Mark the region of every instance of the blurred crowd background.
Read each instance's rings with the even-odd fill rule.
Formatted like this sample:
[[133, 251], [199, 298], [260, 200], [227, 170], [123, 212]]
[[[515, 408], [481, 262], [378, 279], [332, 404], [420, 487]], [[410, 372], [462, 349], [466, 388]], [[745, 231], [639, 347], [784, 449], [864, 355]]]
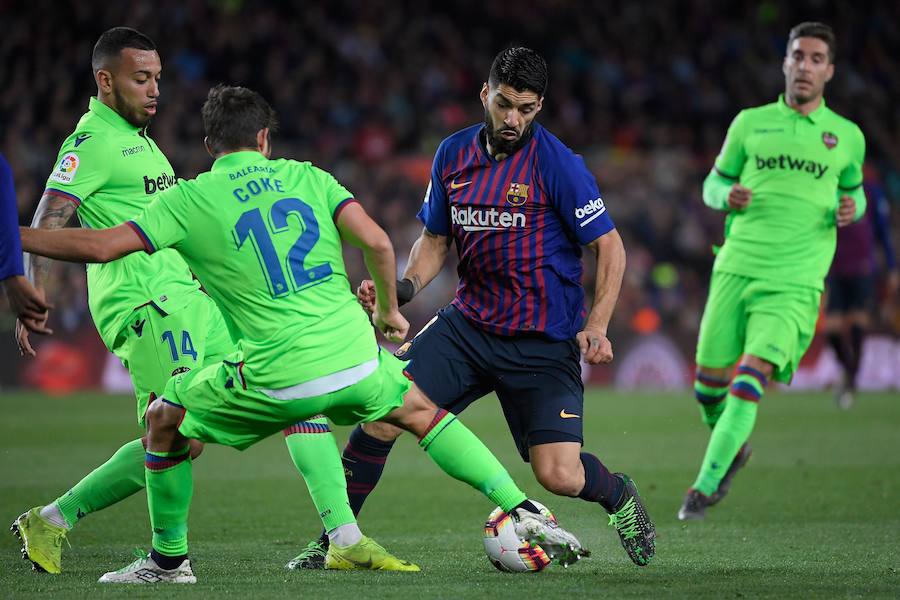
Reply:
[[[208, 168], [199, 110], [210, 86], [220, 82], [244, 85], [262, 92], [278, 111], [282, 127], [275, 140], [274, 155], [309, 160], [335, 174], [393, 236], [401, 266], [421, 228], [415, 217], [425, 190], [432, 155], [442, 137], [484, 118], [478, 94], [495, 53], [511, 44], [529, 45], [544, 54], [550, 66], [550, 84], [540, 121], [578, 153], [596, 175], [606, 203], [624, 239], [628, 256], [626, 278], [610, 333], [619, 357], [644, 340], [657, 340], [644, 357], [661, 351], [677, 370], [689, 371], [713, 258], [711, 247], [721, 240], [723, 215], [703, 206], [699, 189], [722, 143], [728, 123], [741, 108], [771, 102], [784, 88], [781, 64], [789, 29], [800, 20], [821, 20], [834, 26], [838, 42], [836, 76], [825, 92], [829, 107], [859, 123], [867, 138], [867, 179], [883, 189], [894, 209], [891, 218], [895, 241], [900, 225], [900, 7], [898, 1], [852, 2], [736, 0], [712, 4], [695, 0], [577, 2], [565, 0], [502, 2], [493, 0], [284, 2], [227, 0], [68, 3], [0, 0], [0, 147], [14, 168], [21, 223], [29, 224], [62, 140], [72, 129], [96, 91], [90, 67], [91, 49], [99, 34], [110, 26], [129, 25], [149, 35], [157, 43], [164, 66], [159, 114], [149, 129], [181, 177], [189, 178]], [[18, 358], [8, 312], [0, 319], [0, 382], [70, 389], [108, 378], [108, 361], [88, 315], [83, 266], [57, 264], [50, 291], [56, 337], [44, 342], [37, 361]], [[406, 311], [415, 328], [452, 296], [457, 278], [450, 267]], [[880, 277], [874, 331], [889, 337], [900, 328], [898, 312]], [[347, 259], [354, 285], [364, 274], [360, 257]], [[612, 368], [595, 373], [592, 378], [608, 382], [614, 375]]]

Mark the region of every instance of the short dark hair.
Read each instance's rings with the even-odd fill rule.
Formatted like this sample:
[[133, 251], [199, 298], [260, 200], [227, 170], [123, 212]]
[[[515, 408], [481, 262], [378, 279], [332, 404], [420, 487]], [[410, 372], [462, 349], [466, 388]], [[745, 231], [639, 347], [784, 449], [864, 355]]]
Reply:
[[523, 47], [511, 47], [499, 53], [495, 58], [491, 66], [488, 82], [491, 87], [495, 87], [500, 84], [508, 85], [519, 91], [531, 90], [543, 98], [548, 84], [548, 71], [546, 62], [541, 56], [531, 49]]
[[236, 150], [240, 148], [254, 148], [257, 144], [256, 136], [260, 130], [267, 128], [272, 132], [277, 130], [277, 119], [275, 111], [260, 94], [247, 88], [220, 84], [210, 89], [207, 99], [202, 108], [202, 118], [209, 148], [216, 154]]
[[103, 32], [94, 46], [91, 60], [92, 70], [96, 71], [109, 65], [109, 60], [118, 58], [123, 49], [130, 48], [156, 51], [156, 45], [149, 37], [134, 29], [126, 27], [115, 27]]
[[836, 52], [836, 40], [834, 32], [829, 25], [819, 22], [802, 22], [791, 29], [789, 35], [787, 46], [788, 54], [794, 40], [801, 37], [812, 37], [817, 38], [825, 42], [828, 47], [829, 62], [834, 63]]

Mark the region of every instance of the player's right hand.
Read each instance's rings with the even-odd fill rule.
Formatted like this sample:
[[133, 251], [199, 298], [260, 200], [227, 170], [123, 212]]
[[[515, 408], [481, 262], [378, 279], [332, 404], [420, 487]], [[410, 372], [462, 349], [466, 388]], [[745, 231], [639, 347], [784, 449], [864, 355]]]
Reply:
[[750, 189], [738, 184], [734, 184], [731, 188], [728, 195], [727, 200], [728, 207], [733, 210], [743, 210], [749, 205], [752, 197], [752, 192]]
[[398, 343], [403, 341], [407, 336], [409, 328], [409, 323], [397, 309], [390, 311], [383, 312], [376, 306], [372, 315], [373, 323], [383, 334], [389, 341]]
[[28, 328], [33, 332], [47, 334], [53, 333], [44, 326], [48, 317], [48, 312], [53, 306], [46, 301], [43, 292], [34, 287], [26, 277], [20, 275], [7, 278], [2, 282], [12, 311], [22, 321], [24, 326]]
[[363, 280], [359, 286], [356, 293], [359, 304], [371, 315], [375, 310], [376, 298], [376, 290], [374, 281], [370, 280]]

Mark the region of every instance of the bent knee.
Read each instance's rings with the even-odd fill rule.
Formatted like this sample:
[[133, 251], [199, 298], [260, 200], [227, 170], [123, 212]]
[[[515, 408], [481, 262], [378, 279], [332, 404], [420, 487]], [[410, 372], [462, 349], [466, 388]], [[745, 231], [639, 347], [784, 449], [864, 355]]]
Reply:
[[204, 448], [204, 443], [200, 441], [195, 439], [189, 440], [190, 452], [191, 459], [193, 460], [199, 457], [202, 452]]
[[[425, 435], [433, 421], [438, 408], [414, 383], [403, 397], [403, 404], [392, 411], [382, 420], [420, 436]], [[383, 441], [395, 440], [398, 434]], [[366, 424], [366, 432], [372, 434], [368, 428], [370, 424]]]
[[568, 496], [573, 497], [578, 495], [584, 487], [584, 477], [583, 472], [579, 469], [560, 464], [537, 467], [534, 469], [537, 480], [546, 490], [557, 495]]
[[146, 421], [151, 428], [160, 429], [175, 429], [180, 422], [184, 413], [184, 409], [180, 407], [165, 402], [160, 399], [156, 399], [149, 406], [146, 413]]

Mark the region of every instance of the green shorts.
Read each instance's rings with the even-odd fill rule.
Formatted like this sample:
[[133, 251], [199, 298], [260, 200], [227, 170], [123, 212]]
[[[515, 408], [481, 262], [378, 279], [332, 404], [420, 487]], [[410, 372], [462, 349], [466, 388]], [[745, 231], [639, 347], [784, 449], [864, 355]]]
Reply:
[[733, 366], [743, 354], [751, 354], [775, 365], [774, 380], [789, 383], [814, 334], [819, 311], [821, 291], [810, 287], [792, 286], [776, 281], [751, 278], [724, 272], [713, 272], [708, 299], [701, 322], [696, 354], [696, 364], [711, 368], [725, 368]]
[[[388, 352], [380, 350], [377, 359], [346, 371], [287, 389], [262, 391], [243, 379], [241, 357], [239, 352], [220, 363], [174, 377], [168, 384], [163, 395], [164, 401], [184, 407], [186, 411], [178, 430], [186, 437], [229, 446], [242, 450], [300, 421], [322, 413], [339, 426], [379, 420], [403, 403], [403, 397], [412, 384], [403, 374], [404, 364]], [[368, 374], [334, 391], [307, 396], [301, 388], [308, 392], [321, 382], [363, 367]]]
[[112, 350], [129, 372], [136, 395], [138, 423], [142, 426], [151, 394], [160, 395], [171, 377], [219, 361], [235, 351], [236, 344], [232, 340], [222, 315], [214, 301], [204, 293], [198, 290], [187, 304], [172, 313], [167, 313], [149, 303], [134, 310], [126, 326], [119, 332]]

